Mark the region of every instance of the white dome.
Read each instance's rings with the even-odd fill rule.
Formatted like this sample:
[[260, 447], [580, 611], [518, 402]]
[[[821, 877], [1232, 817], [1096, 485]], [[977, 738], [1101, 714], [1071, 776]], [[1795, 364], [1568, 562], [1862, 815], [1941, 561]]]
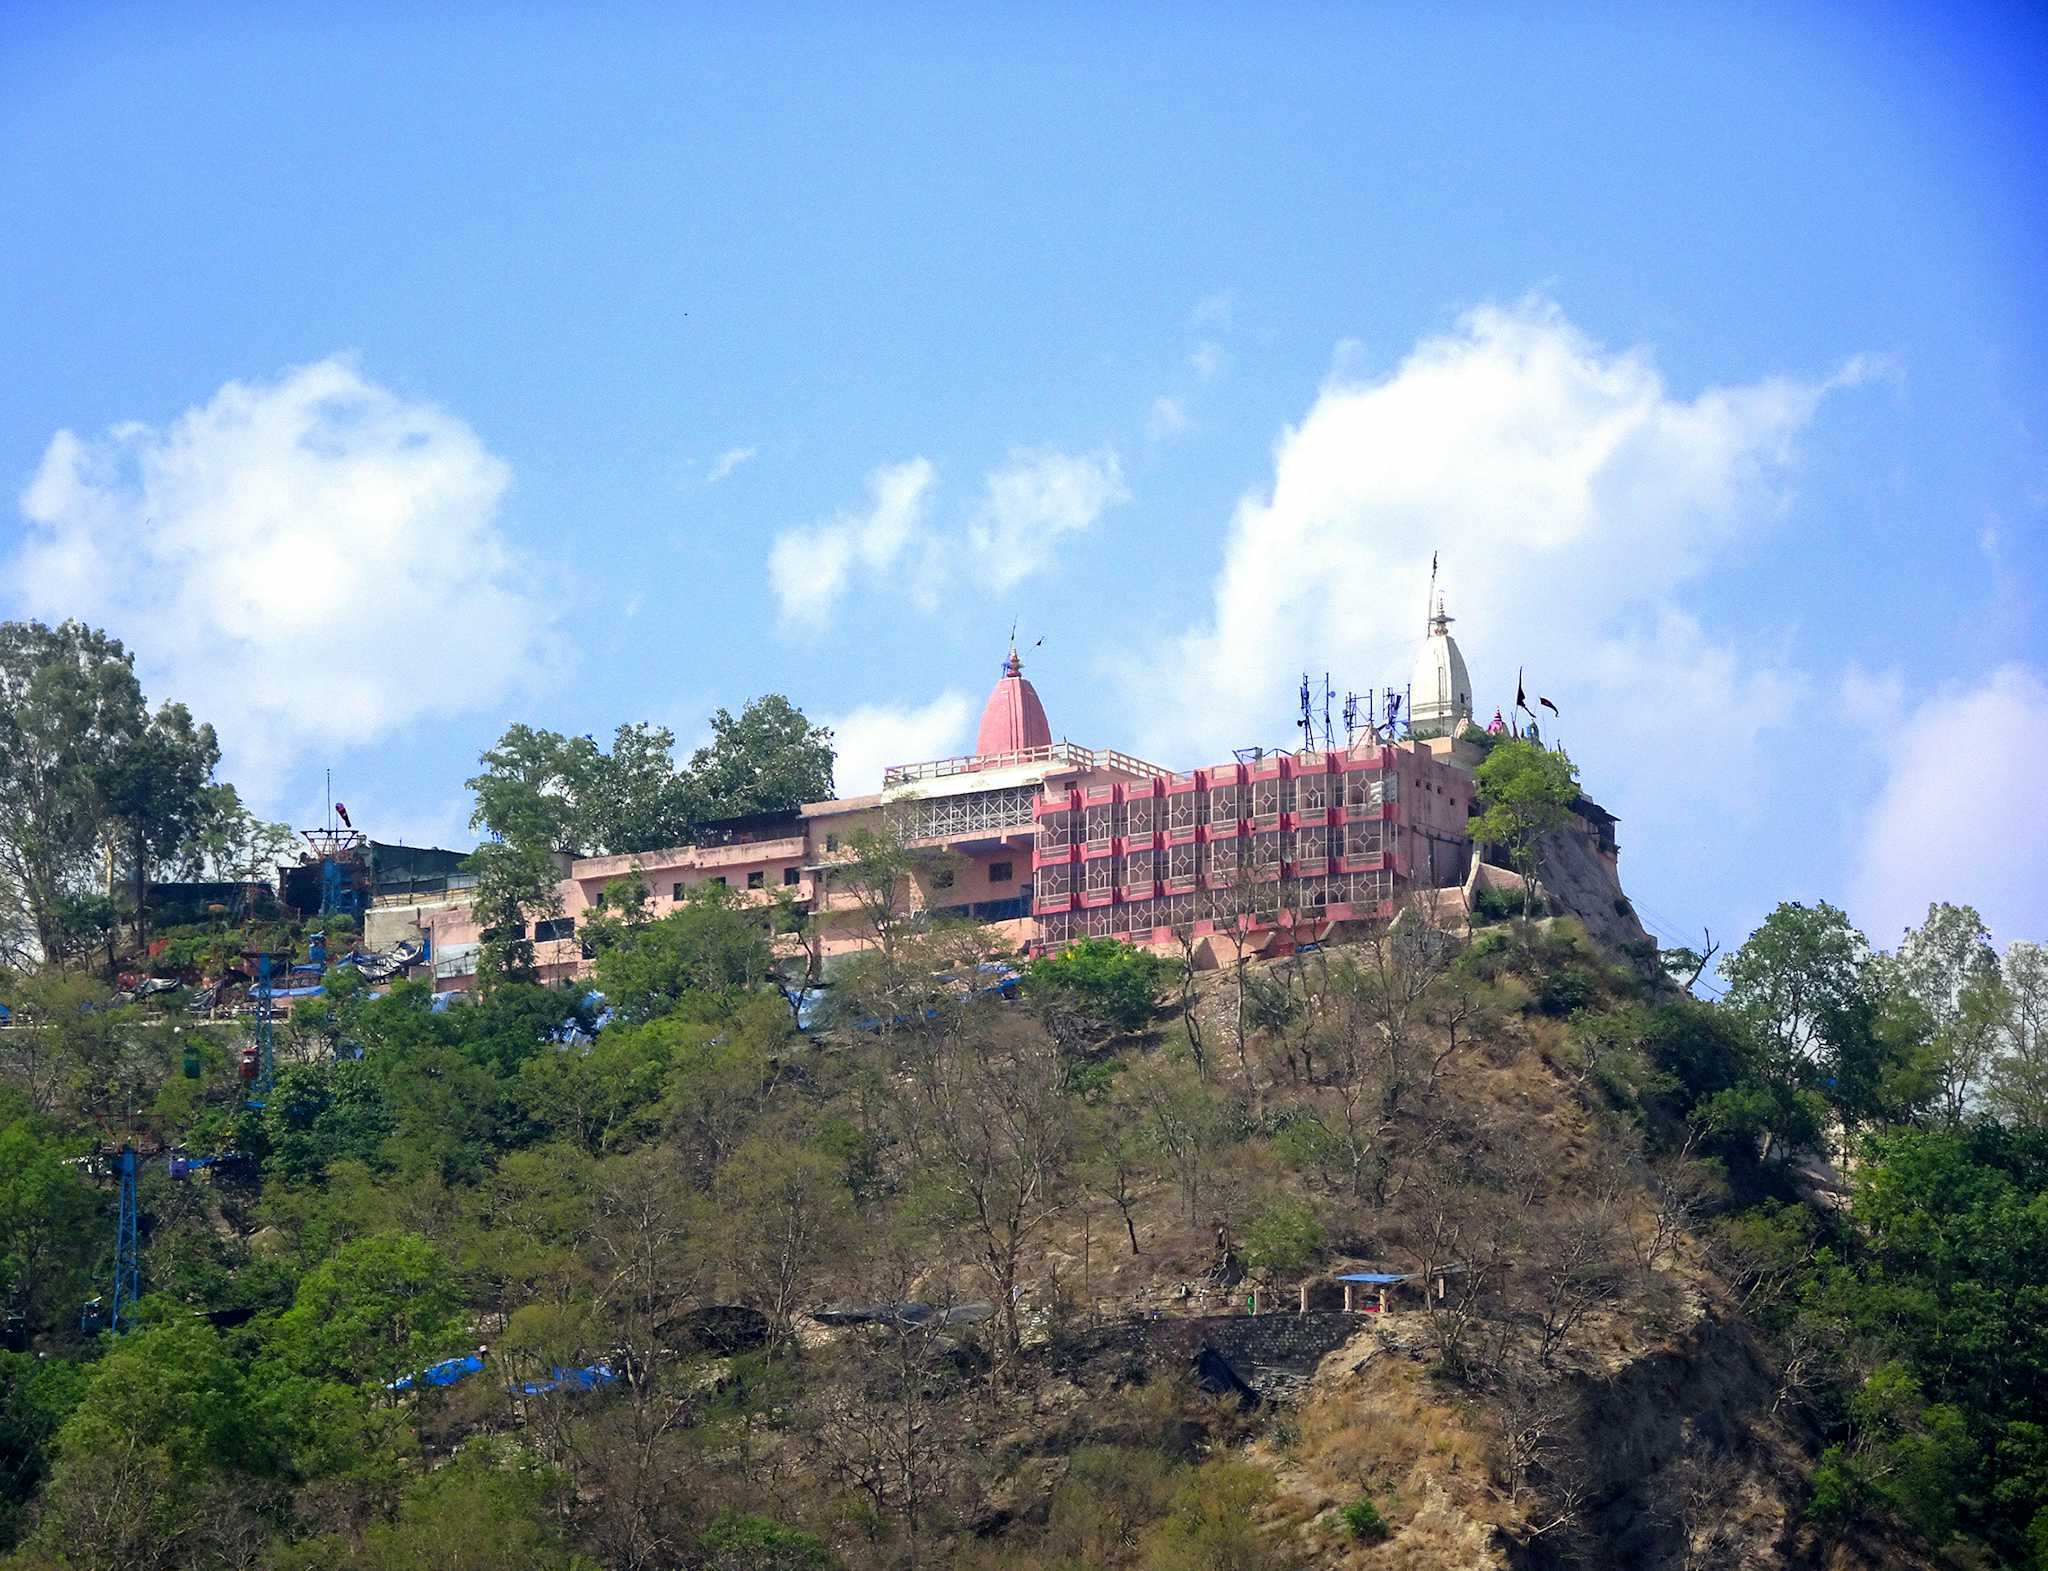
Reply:
[[1472, 719], [1471, 681], [1462, 655], [1447, 628], [1451, 620], [1440, 605], [1430, 621], [1428, 635], [1418, 654], [1411, 681], [1409, 726], [1416, 735], [1454, 735], [1463, 723]]

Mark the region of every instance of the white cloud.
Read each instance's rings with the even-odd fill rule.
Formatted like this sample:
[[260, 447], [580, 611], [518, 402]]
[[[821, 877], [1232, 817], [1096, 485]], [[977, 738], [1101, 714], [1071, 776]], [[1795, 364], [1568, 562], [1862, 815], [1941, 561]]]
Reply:
[[716, 486], [728, 478], [739, 468], [757, 457], [759, 450], [757, 446], [733, 447], [720, 454], [707, 471], [704, 482], [706, 486]]
[[970, 724], [974, 714], [972, 699], [958, 690], [949, 690], [922, 706], [879, 704], [865, 705], [825, 721], [834, 730], [836, 789], [842, 797], [879, 791], [884, 769], [892, 764], [955, 756], [971, 748]]
[[1795, 441], [1828, 388], [1868, 373], [1854, 363], [1831, 382], [1772, 378], [1675, 397], [1644, 350], [1614, 351], [1591, 340], [1544, 300], [1478, 309], [1377, 379], [1339, 372], [1276, 445], [1271, 487], [1241, 499], [1232, 521], [1209, 615], [1126, 671], [1133, 713], [1154, 717], [1142, 744], [1152, 755], [1183, 764], [1286, 738], [1299, 673], [1306, 668], [1357, 689], [1406, 684], [1422, 631], [1432, 552], [1441, 552], [1443, 586], [1474, 681], [1480, 719], [1512, 703], [1517, 666], [1564, 710], [1556, 728], [1585, 768], [1590, 790], [1628, 818], [1635, 845], [1668, 840], [1671, 857], [1703, 865], [1713, 853], [1698, 824], [1750, 812], [1755, 793], [1727, 784], [1765, 767], [1767, 749], [1808, 703], [1812, 684], [1776, 649], [1704, 626], [1680, 595], [1734, 538], [1782, 512]]
[[976, 558], [972, 571], [999, 593], [1052, 565], [1062, 537], [1089, 529], [1109, 506], [1127, 499], [1116, 454], [1106, 451], [1094, 456], [1015, 451], [1004, 466], [986, 474], [984, 496], [967, 528], [967, 542]]
[[[14, 597], [26, 612], [99, 622], [131, 644], [155, 692], [183, 699], [221, 730], [228, 774], [258, 792], [308, 748], [373, 741], [420, 717], [486, 707], [553, 650], [547, 604], [494, 520], [512, 474], [460, 418], [367, 381], [348, 357], [331, 357], [262, 382], [232, 382], [166, 427], [126, 422], [94, 440], [59, 430], [19, 502], [30, 531], [11, 567]], [[464, 672], [459, 682], [441, 677], [452, 652]]]
[[[769, 576], [785, 624], [816, 633], [829, 622], [834, 606], [859, 571], [874, 579], [890, 572], [923, 542], [929, 499], [936, 473], [929, 459], [917, 457], [876, 469], [868, 478], [869, 499], [865, 509], [842, 513], [821, 523], [787, 531], [776, 538], [769, 553]], [[929, 599], [929, 589], [919, 589], [915, 579], [912, 586], [919, 598]]]
[[1235, 307], [1235, 297], [1233, 291], [1225, 290], [1210, 294], [1198, 302], [1191, 312], [1191, 319], [1195, 324], [1228, 327], [1234, 317]]
[[1188, 356], [1188, 365], [1199, 380], [1205, 383], [1215, 381], [1227, 367], [1227, 356], [1221, 345], [1213, 341], [1203, 341]]
[[2048, 681], [2038, 669], [2010, 663], [1974, 683], [1949, 686], [1927, 698], [1905, 720], [1876, 739], [1888, 772], [1859, 826], [1847, 908], [1876, 944], [1888, 948], [1938, 900], [1976, 906], [2000, 941], [2048, 939], [2048, 820], [2041, 815], [2042, 783], [2048, 774]]

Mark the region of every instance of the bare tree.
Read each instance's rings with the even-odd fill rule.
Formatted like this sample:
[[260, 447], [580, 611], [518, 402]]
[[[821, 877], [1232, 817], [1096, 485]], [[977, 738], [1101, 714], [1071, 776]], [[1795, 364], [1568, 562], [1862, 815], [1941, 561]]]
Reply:
[[969, 1034], [938, 1039], [910, 1063], [909, 1086], [902, 1103], [902, 1134], [922, 1181], [944, 1198], [947, 1211], [973, 1238], [975, 1259], [997, 1303], [1006, 1350], [1014, 1355], [1021, 1342], [1017, 1279], [1024, 1249], [1060, 1208], [1059, 1182], [1073, 1145], [1072, 1104], [1063, 1093], [1064, 1075], [1057, 1047], [1031, 1022], [983, 1013]]

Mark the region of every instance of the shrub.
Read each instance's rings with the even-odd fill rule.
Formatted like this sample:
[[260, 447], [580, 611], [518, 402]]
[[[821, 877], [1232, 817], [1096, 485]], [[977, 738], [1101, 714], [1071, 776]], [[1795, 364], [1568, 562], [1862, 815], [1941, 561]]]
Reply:
[[1490, 886], [1485, 886], [1476, 890], [1472, 910], [1474, 921], [1481, 924], [1495, 923], [1525, 915], [1526, 892]]
[[1597, 994], [1598, 980], [1590, 971], [1578, 966], [1565, 966], [1551, 972], [1543, 978], [1535, 1002], [1542, 1013], [1554, 1016], [1569, 1016], [1590, 1005]]
[[1025, 977], [1025, 991], [1038, 1004], [1078, 1012], [1120, 1031], [1137, 1031], [1152, 1019], [1169, 965], [1163, 959], [1113, 939], [1090, 937], [1033, 962]]
[[1391, 1528], [1371, 1498], [1363, 1496], [1341, 1511], [1340, 1515], [1355, 1539], [1365, 1543], [1380, 1543], [1390, 1536]]
[[1323, 1231], [1312, 1210], [1300, 1201], [1281, 1197], [1270, 1202], [1251, 1217], [1243, 1232], [1243, 1253], [1246, 1264], [1255, 1271], [1267, 1274], [1301, 1270], [1323, 1244]]

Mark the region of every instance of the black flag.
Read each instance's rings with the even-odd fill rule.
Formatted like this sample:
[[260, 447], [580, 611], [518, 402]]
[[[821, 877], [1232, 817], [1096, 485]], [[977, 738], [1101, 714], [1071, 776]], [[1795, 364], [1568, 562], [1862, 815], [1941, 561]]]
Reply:
[[1535, 717], [1527, 702], [1521, 669], [1518, 668], [1517, 690], [1515, 704], [1517, 708], [1530, 713], [1533, 719]]
[[1541, 706], [1548, 709], [1555, 715], [1559, 714], [1557, 707], [1552, 701], [1545, 697], [1539, 695], [1538, 702]]

